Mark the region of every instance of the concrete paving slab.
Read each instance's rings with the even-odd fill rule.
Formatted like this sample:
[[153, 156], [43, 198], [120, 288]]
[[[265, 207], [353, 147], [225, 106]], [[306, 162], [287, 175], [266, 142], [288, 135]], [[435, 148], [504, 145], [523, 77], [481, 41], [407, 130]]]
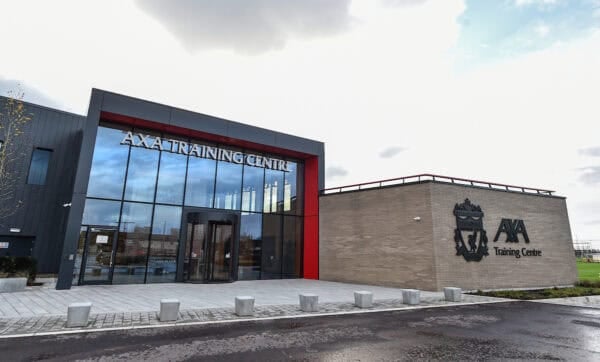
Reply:
[[[192, 310], [212, 308], [233, 308], [235, 296], [246, 295], [255, 297], [255, 306], [298, 304], [299, 293], [313, 293], [319, 295], [319, 303], [353, 303], [355, 290], [367, 290], [373, 292], [376, 300], [402, 299], [402, 289], [302, 279], [286, 279], [279, 280], [240, 281], [222, 284], [195, 284], [181, 283], [118, 285], [77, 286], [69, 290], [59, 290], [37, 287], [28, 287], [25, 291], [0, 294], [0, 318], [30, 317], [56, 315], [66, 315], [68, 304], [90, 300], [94, 305], [92, 313], [124, 313], [157, 311], [161, 299], [175, 298], [181, 301], [181, 310]], [[421, 291], [421, 300], [444, 300], [443, 293]], [[498, 299], [472, 296], [476, 300], [485, 301]]]

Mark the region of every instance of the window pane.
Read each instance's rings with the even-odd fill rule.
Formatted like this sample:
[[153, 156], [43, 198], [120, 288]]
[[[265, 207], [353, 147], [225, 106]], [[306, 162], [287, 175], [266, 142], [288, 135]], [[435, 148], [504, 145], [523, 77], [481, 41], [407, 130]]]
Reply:
[[297, 214], [296, 210], [298, 209], [297, 202], [297, 180], [298, 174], [297, 169], [297, 163], [288, 161], [288, 167], [290, 171], [284, 173], [285, 180], [284, 181], [283, 209], [286, 214]]
[[265, 213], [270, 213], [280, 212], [283, 210], [284, 172], [267, 169], [265, 171], [264, 202], [263, 209]]
[[46, 179], [48, 168], [49, 163], [52, 151], [43, 149], [34, 149], [32, 155], [29, 171], [27, 183], [37, 185], [43, 185], [46, 183]]
[[215, 208], [235, 210], [240, 210], [241, 197], [240, 197], [242, 177], [242, 165], [219, 160], [217, 167], [217, 179], [215, 199]]
[[154, 211], [154, 216], [147, 274], [147, 283], [168, 282], [174, 282], [176, 274], [176, 264], [182, 211], [181, 207], [157, 205]]
[[194, 157], [190, 157], [189, 159], [187, 180], [185, 200], [185, 204], [189, 206], [206, 207], [212, 207], [213, 205], [214, 186], [216, 161]]
[[161, 203], [165, 203], [181, 205], [183, 201], [183, 195], [185, 180], [187, 157], [188, 156], [166, 152], [162, 152], [160, 163], [160, 167], [156, 199], [156, 202]]
[[301, 277], [302, 269], [302, 227], [303, 225], [301, 217], [291, 216], [284, 216], [283, 248], [282, 269], [283, 278], [296, 278]]
[[145, 148], [132, 147], [130, 157], [126, 183], [125, 196], [126, 200], [153, 202], [154, 194], [155, 189], [158, 164], [159, 152], [155, 150], [143, 149]]
[[87, 225], [110, 226], [117, 226], [119, 221], [119, 217], [121, 202], [119, 201], [100, 200], [92, 199], [87, 199], [85, 204], [82, 222], [82, 224]]
[[262, 212], [264, 184], [264, 169], [245, 165], [243, 173], [242, 209], [243, 211], [258, 212]]
[[282, 243], [281, 226], [282, 216], [278, 215], [263, 214], [263, 221], [262, 246], [261, 266], [262, 268], [261, 279], [276, 279], [281, 278], [281, 265]]
[[83, 256], [88, 227], [83, 225], [80, 229], [80, 234], [77, 245], [77, 251], [75, 257], [75, 261], [73, 270], [73, 274], [72, 285], [79, 285], [79, 279], [83, 258]]
[[143, 283], [145, 274], [148, 243], [152, 213], [152, 204], [130, 203], [125, 202], [123, 206], [116, 253], [113, 280], [113, 284], [134, 283]]
[[261, 252], [262, 244], [261, 240], [262, 230], [262, 214], [242, 214], [241, 218], [240, 231], [239, 257], [238, 266], [238, 280], [254, 280], [260, 278], [261, 264]]
[[129, 146], [119, 144], [126, 134], [123, 130], [120, 130], [101, 126], [98, 129], [94, 151], [87, 194], [88, 196], [104, 198], [121, 199], [122, 197], [126, 169], [129, 150]]

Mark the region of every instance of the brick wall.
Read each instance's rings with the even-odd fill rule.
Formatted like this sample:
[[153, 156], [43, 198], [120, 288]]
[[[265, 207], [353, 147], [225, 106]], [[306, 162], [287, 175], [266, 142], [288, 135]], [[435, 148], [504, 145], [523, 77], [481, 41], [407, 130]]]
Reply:
[[[322, 280], [363, 283], [368, 284], [435, 289], [435, 266], [433, 252], [433, 241], [429, 185], [422, 184], [406, 187], [398, 187], [340, 194], [321, 197], [319, 206], [320, 224], [320, 272], [318, 277]], [[422, 222], [415, 222], [413, 218], [420, 215]]]
[[[438, 289], [447, 286], [456, 286], [466, 289], [493, 289], [566, 285], [574, 283], [577, 278], [577, 273], [565, 198], [548, 197], [518, 193], [488, 190], [436, 183], [430, 183], [434, 231], [434, 247], [436, 258]], [[455, 255], [454, 230], [457, 226], [453, 210], [456, 203], [461, 203], [468, 197], [471, 202], [481, 207], [484, 214], [483, 221], [488, 237], [489, 256], [484, 257], [480, 262], [468, 262], [461, 256]], [[506, 243], [506, 234], [501, 234], [497, 243], [493, 240], [503, 218], [523, 220], [531, 243], [525, 243], [521, 234], [518, 234], [519, 243]], [[526, 248], [543, 250], [541, 256], [520, 257], [495, 255], [494, 247], [518, 249]]]
[[[565, 199], [490, 190], [431, 182], [323, 196], [320, 199], [320, 279], [326, 280], [438, 290], [446, 286], [456, 286], [466, 289], [487, 289], [567, 285], [576, 281], [577, 274]], [[489, 255], [479, 262], [468, 262], [456, 253], [454, 238], [456, 223], [453, 210], [456, 203], [462, 203], [466, 198], [482, 207], [484, 214], [484, 226], [488, 235]], [[519, 243], [506, 243], [504, 233], [497, 242], [492, 242], [502, 218], [523, 219], [531, 242], [525, 245], [521, 234]], [[542, 250], [542, 256], [536, 257], [495, 256], [494, 246]], [[414, 220], [418, 215], [420, 222]]]

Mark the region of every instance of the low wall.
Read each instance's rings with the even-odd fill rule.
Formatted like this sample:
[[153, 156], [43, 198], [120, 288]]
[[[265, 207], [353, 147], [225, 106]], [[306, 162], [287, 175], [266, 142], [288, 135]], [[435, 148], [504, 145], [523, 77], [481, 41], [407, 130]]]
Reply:
[[[426, 290], [440, 290], [447, 285], [470, 289], [531, 288], [536, 287], [572, 284], [578, 279], [565, 198], [544, 196], [433, 182], [414, 184], [320, 196], [320, 279], [327, 280], [415, 288]], [[487, 243], [483, 242], [482, 235], [487, 235]], [[474, 234], [476, 238], [470, 242], [469, 236]], [[457, 204], [459, 217], [455, 215]], [[498, 240], [494, 241], [499, 229]]]

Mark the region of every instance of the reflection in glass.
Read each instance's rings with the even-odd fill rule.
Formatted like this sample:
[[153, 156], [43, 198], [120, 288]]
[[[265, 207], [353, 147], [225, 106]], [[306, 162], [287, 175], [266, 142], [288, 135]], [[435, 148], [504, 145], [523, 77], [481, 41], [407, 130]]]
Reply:
[[121, 202], [119, 201], [102, 200], [94, 199], [86, 199], [82, 221], [82, 225], [95, 225], [116, 226], [119, 221], [119, 217]]
[[284, 175], [284, 171], [279, 171], [267, 169], [265, 171], [264, 196], [263, 212], [268, 213], [273, 213], [282, 211], [283, 207]]
[[158, 165], [159, 151], [136, 147], [132, 147], [127, 175], [127, 179], [125, 191], [125, 200], [153, 202], [156, 182], [156, 177]]
[[129, 150], [129, 146], [119, 144], [125, 135], [125, 131], [100, 126], [98, 129], [88, 187], [87, 195], [93, 197], [117, 199], [121, 199], [123, 190], [126, 169]]
[[282, 216], [278, 215], [264, 214], [263, 217], [262, 245], [261, 267], [262, 267], [261, 279], [276, 279], [281, 278], [281, 265], [282, 243], [281, 226]]
[[194, 157], [189, 157], [185, 202], [186, 206], [209, 207], [213, 206], [214, 185], [216, 161]]
[[208, 265], [207, 263], [208, 270], [207, 277], [209, 281], [227, 281], [231, 280], [232, 260], [232, 252], [231, 254], [233, 235], [233, 224], [217, 223], [209, 223], [210, 233], [208, 242], [209, 246], [208, 255], [209, 253]]
[[239, 244], [238, 279], [241, 280], [254, 280], [260, 278], [261, 264], [262, 214], [252, 214], [244, 213], [241, 215]]
[[284, 179], [283, 211], [287, 214], [296, 214], [297, 202], [297, 164], [288, 160], [288, 167], [290, 171], [284, 173], [285, 181]]
[[282, 270], [282, 278], [296, 278], [301, 277], [302, 273], [302, 227], [303, 225], [301, 217], [291, 216], [284, 216], [283, 247]]
[[205, 224], [191, 223], [187, 223], [187, 235], [185, 248], [184, 271], [184, 280], [197, 281], [204, 281], [205, 265], [205, 245], [206, 229]]
[[126, 283], [143, 283], [146, 269], [146, 263], [152, 213], [152, 204], [132, 203], [124, 202], [121, 221], [118, 237], [113, 279], [113, 284]]
[[33, 150], [28, 176], [27, 184], [40, 185], [45, 185], [48, 168], [52, 152], [51, 150], [37, 148]]
[[166, 152], [162, 152], [160, 162], [160, 166], [157, 190], [156, 201], [158, 203], [176, 204], [181, 205], [183, 201], [183, 196], [186, 170], [187, 156], [183, 155]]
[[147, 283], [166, 282], [174, 282], [176, 273], [176, 262], [182, 210], [181, 207], [158, 205], [155, 206], [150, 251], [146, 281]]
[[83, 225], [80, 229], [80, 234], [77, 245], [77, 251], [75, 257], [75, 261], [73, 270], [73, 274], [72, 285], [79, 285], [79, 278], [82, 264], [85, 245], [86, 236], [88, 227]]
[[257, 212], [261, 212], [262, 210], [264, 185], [264, 169], [255, 167], [246, 166], [244, 167], [243, 176], [242, 203], [242, 211]]
[[83, 271], [82, 280], [83, 283], [90, 282], [106, 282], [110, 281], [110, 273], [113, 257], [112, 258], [116, 228], [109, 228], [89, 227], [86, 237], [87, 251], [83, 262], [85, 271]]
[[241, 199], [240, 195], [242, 178], [242, 165], [223, 161], [219, 161], [217, 168], [217, 175], [215, 199], [215, 208], [235, 210], [239, 210]]

